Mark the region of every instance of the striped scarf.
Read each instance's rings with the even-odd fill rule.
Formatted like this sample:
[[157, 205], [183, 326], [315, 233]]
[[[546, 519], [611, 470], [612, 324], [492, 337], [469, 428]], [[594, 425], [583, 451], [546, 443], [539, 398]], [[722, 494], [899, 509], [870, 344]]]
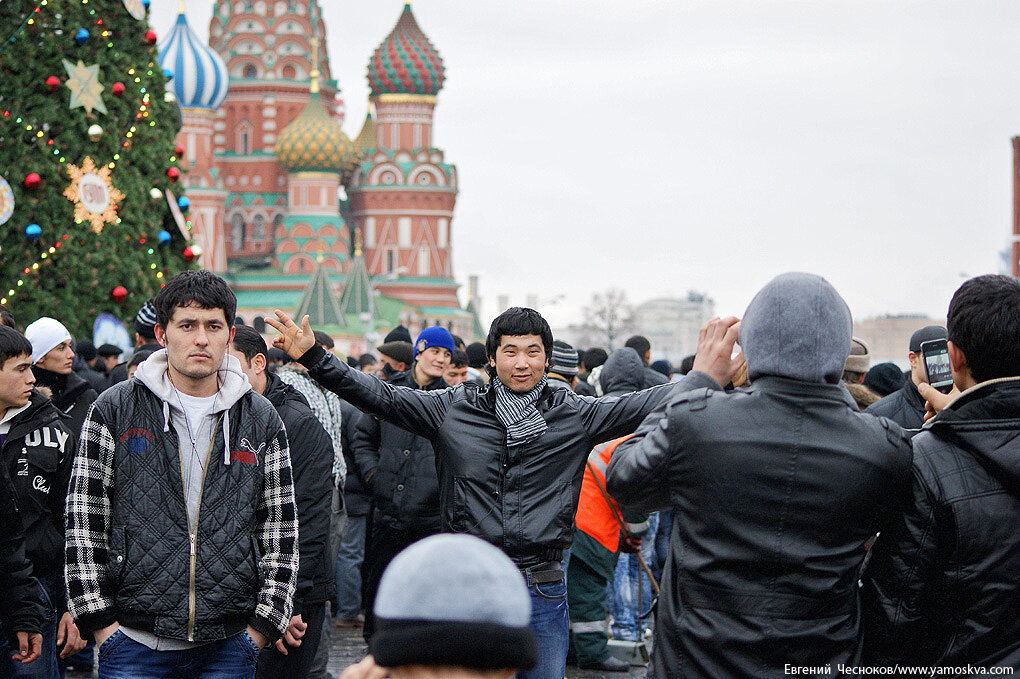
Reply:
[[541, 381], [529, 391], [519, 395], [507, 387], [496, 377], [491, 380], [495, 394], [495, 410], [497, 417], [507, 430], [506, 445], [518, 445], [526, 443], [536, 438], [547, 430], [547, 424], [535, 407], [537, 401], [548, 381], [547, 376], [543, 375]]

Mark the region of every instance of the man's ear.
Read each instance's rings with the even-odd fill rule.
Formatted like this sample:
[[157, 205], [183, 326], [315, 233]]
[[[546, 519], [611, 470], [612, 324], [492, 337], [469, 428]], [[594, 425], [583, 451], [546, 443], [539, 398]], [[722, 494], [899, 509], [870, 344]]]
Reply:
[[264, 373], [267, 366], [267, 358], [263, 353], [258, 353], [251, 360], [250, 364], [256, 375]]
[[154, 333], [156, 337], [157, 343], [166, 348], [165, 331], [161, 326], [157, 324], [154, 328]]
[[908, 352], [908, 361], [913, 369], [918, 363], [917, 362], [921, 360], [921, 355], [912, 351]]
[[947, 341], [948, 354], [950, 361], [951, 367], [954, 373], [962, 373], [969, 372], [969, 367], [964, 352], [951, 341]]

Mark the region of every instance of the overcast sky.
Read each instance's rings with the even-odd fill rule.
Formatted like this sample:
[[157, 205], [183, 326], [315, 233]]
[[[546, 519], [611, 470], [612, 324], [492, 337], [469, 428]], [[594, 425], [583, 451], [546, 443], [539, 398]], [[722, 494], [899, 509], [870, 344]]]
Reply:
[[[434, 141], [458, 167], [461, 184], [453, 225], [454, 271], [461, 283], [478, 273], [485, 317], [491, 317], [500, 293], [521, 304], [529, 293], [561, 302], [539, 305], [555, 326], [579, 319], [593, 291], [621, 286], [633, 302], [699, 289], [715, 299], [718, 313], [741, 315], [751, 295], [774, 275], [791, 269], [826, 276], [846, 298], [856, 318], [888, 313], [924, 313], [943, 318], [952, 293], [966, 276], [1000, 271], [1011, 230], [1011, 137], [1020, 133], [1020, 3], [1007, 0], [717, 0], [484, 2], [476, 0], [417, 0], [412, 11], [445, 60], [448, 78], [437, 105]], [[397, 22], [403, 1], [323, 1], [332, 69], [347, 103], [345, 131], [354, 137], [367, 107], [366, 65], [372, 52]], [[176, 16], [176, 1], [152, 0], [152, 25], [162, 37]], [[212, 0], [187, 0], [189, 21], [206, 38]]]

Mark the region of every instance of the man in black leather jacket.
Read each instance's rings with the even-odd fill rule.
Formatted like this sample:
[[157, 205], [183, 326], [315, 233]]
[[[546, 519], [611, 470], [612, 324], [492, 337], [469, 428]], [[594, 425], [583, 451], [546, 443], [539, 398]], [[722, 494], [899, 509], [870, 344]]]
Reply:
[[[909, 485], [910, 442], [900, 428], [887, 420], [862, 415], [840, 380], [850, 348], [852, 321], [846, 303], [823, 278], [796, 272], [776, 277], [753, 298], [738, 328], [752, 386], [725, 393], [720, 382], [702, 390], [680, 394], [649, 417], [634, 436], [616, 449], [607, 471], [607, 490], [624, 508], [651, 511], [675, 507], [672, 541], [661, 585], [650, 676], [657, 678], [785, 677], [788, 666], [830, 669], [813, 676], [835, 676], [839, 664], [854, 664], [860, 637], [857, 582], [867, 540], [891, 522]], [[718, 336], [721, 360], [729, 361], [738, 325]], [[712, 345], [706, 337], [699, 346], [691, 375], [703, 369], [703, 353]]]
[[[470, 533], [502, 548], [522, 571], [532, 595], [532, 627], [540, 643], [538, 667], [518, 675], [527, 679], [561, 679], [564, 675], [569, 625], [561, 565], [562, 550], [570, 546], [585, 460], [595, 445], [631, 433], [649, 412], [680, 390], [711, 384], [712, 378], [702, 373], [689, 380], [612, 398], [581, 397], [569, 390], [549, 388], [545, 374], [554, 341], [548, 323], [534, 310], [514, 307], [494, 319], [486, 344], [492, 383], [481, 386], [470, 381], [446, 390], [424, 391], [390, 385], [355, 371], [316, 346], [306, 316], [300, 327], [282, 311], [266, 321], [281, 333], [273, 343], [308, 367], [310, 376], [362, 410], [430, 439], [436, 454], [443, 531]], [[719, 372], [713, 378], [727, 383], [733, 374]]]
[[926, 341], [946, 338], [946, 329], [941, 326], [931, 325], [915, 331], [910, 338], [908, 357], [911, 368], [901, 388], [867, 407], [865, 412], [875, 415], [889, 418], [914, 435], [921, 427], [924, 421], [925, 401], [918, 392], [919, 385], [927, 383], [927, 376], [921, 353], [921, 344]]
[[[355, 464], [371, 491], [375, 505], [371, 533], [366, 541], [363, 573], [364, 608], [366, 615], [363, 631], [365, 639], [369, 640], [375, 629], [373, 610], [377, 589], [384, 570], [398, 553], [415, 542], [440, 531], [439, 491], [434, 450], [428, 439], [371, 416], [360, 417], [354, 436], [353, 449]], [[429, 391], [450, 387], [442, 377], [451, 359], [454, 343], [452, 335], [443, 327], [435, 326], [422, 331], [414, 345], [413, 359], [408, 370], [391, 374], [386, 380], [390, 384]]]
[[1008, 276], [980, 276], [964, 283], [950, 302], [947, 325], [953, 381], [962, 394], [943, 395], [924, 383], [920, 392], [939, 412], [912, 440], [914, 452], [912, 502], [900, 520], [877, 539], [865, 582], [865, 660], [874, 665], [964, 666], [1020, 668], [1020, 352], [1020, 281]]

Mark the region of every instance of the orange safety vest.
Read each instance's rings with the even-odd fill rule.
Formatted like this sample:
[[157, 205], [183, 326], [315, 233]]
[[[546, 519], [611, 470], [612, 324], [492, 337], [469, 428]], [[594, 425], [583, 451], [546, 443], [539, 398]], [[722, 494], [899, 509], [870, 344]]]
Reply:
[[595, 479], [593, 472], [598, 475], [598, 480], [605, 488], [605, 474], [613, 452], [618, 445], [633, 435], [628, 435], [600, 445], [594, 448], [588, 458], [589, 464], [585, 468], [575, 520], [575, 527], [594, 539], [609, 551], [615, 553], [619, 546], [620, 526], [613, 512], [621, 512], [616, 501], [610, 498], [611, 508]]

